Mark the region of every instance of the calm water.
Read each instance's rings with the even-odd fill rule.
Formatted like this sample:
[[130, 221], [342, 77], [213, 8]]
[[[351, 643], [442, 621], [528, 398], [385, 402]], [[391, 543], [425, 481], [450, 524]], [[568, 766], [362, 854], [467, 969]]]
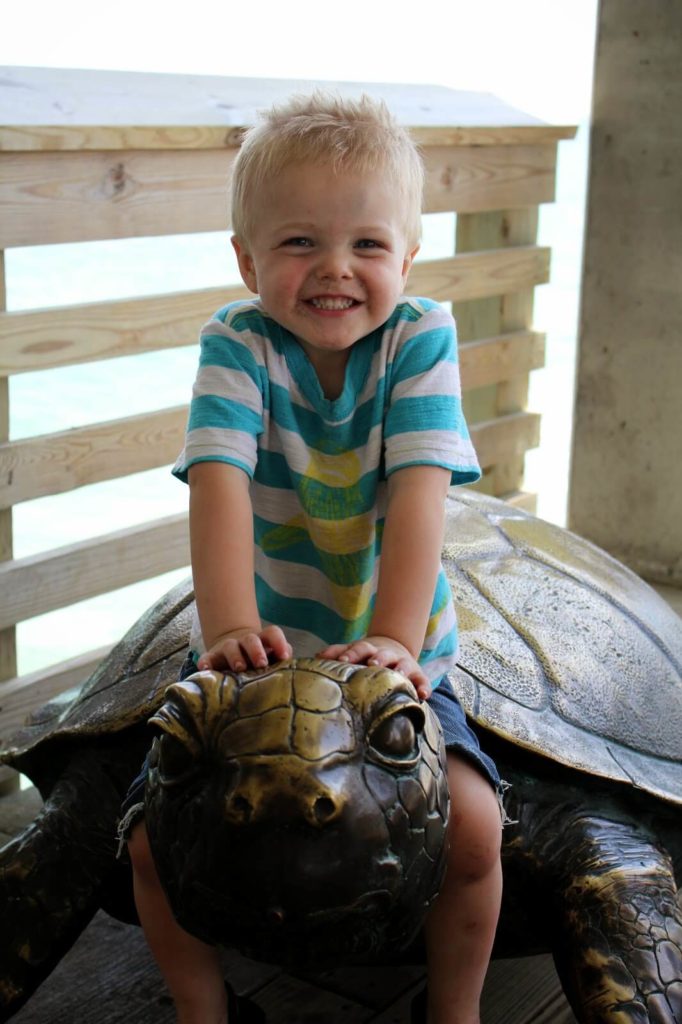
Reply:
[[[238, 279], [227, 235], [213, 234], [10, 250], [6, 259], [9, 310], [53, 306], [57, 317], [58, 306], [142, 294], [157, 294], [231, 283]], [[552, 284], [536, 289], [535, 328], [548, 332], [548, 366], [532, 376], [530, 408], [543, 413], [542, 446], [528, 455], [526, 488], [539, 494], [539, 514], [558, 523], [564, 522], [568, 470], [582, 221], [585, 138], [561, 147], [559, 202], [542, 210], [540, 242], [553, 246]], [[186, 348], [18, 376], [11, 379], [11, 437], [27, 437], [187, 402], [198, 355], [194, 337]], [[65, 494], [24, 503], [14, 510], [15, 557], [23, 557], [186, 509], [187, 489], [162, 469], [87, 487]], [[182, 570], [25, 622], [18, 627], [20, 674], [116, 640], [156, 598], [189, 571]], [[438, 258], [452, 253], [454, 215], [427, 215], [421, 258]]]

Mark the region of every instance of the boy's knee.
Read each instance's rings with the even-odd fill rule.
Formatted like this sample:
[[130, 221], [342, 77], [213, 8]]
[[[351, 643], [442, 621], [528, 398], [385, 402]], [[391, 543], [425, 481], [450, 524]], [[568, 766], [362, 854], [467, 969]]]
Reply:
[[496, 869], [499, 863], [502, 837], [502, 825], [498, 798], [489, 782], [472, 766], [461, 761], [451, 764], [449, 759], [449, 778], [451, 802], [449, 832], [449, 868], [460, 877], [464, 877], [469, 881], [475, 881], [486, 876]]

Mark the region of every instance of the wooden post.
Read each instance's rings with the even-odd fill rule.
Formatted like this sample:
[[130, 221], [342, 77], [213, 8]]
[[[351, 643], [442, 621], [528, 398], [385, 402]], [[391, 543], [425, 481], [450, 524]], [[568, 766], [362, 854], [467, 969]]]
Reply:
[[[456, 248], [457, 253], [535, 244], [538, 224], [538, 207], [457, 215]], [[471, 301], [455, 306], [460, 342], [532, 327], [534, 290], [530, 288], [500, 296]], [[529, 379], [527, 372], [503, 382], [469, 392], [464, 399], [465, 414], [471, 424], [525, 410], [527, 406]], [[494, 466], [482, 481], [481, 488], [497, 497], [521, 490], [524, 473], [524, 454], [520, 455], [501, 464]], [[534, 506], [534, 497], [526, 504]]]
[[[17, 672], [16, 643], [16, 628], [12, 626], [0, 631], [0, 703], [1, 705], [2, 682], [14, 677]], [[13, 553], [12, 508], [0, 510], [0, 561], [11, 560]], [[9, 378], [0, 376], [0, 443], [9, 439]], [[0, 793], [6, 793], [18, 787], [18, 777], [16, 772], [0, 767]], [[6, 310], [6, 298], [4, 252], [0, 249], [0, 310]]]

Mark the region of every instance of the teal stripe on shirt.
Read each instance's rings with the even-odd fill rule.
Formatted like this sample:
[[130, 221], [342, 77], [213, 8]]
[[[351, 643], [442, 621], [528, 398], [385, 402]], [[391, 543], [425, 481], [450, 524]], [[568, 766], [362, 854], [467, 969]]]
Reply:
[[350, 642], [366, 634], [372, 617], [372, 607], [368, 607], [365, 613], [351, 621], [345, 619], [335, 612], [314, 600], [302, 598], [290, 598], [274, 592], [260, 576], [255, 575], [256, 600], [263, 620], [274, 622], [284, 628], [301, 628], [302, 622], [307, 631], [320, 637], [327, 643], [341, 643]]
[[257, 413], [237, 401], [210, 394], [195, 397], [191, 404], [188, 428], [189, 433], [196, 429], [205, 428], [212, 428], [242, 431], [252, 436], [256, 436], [262, 432], [263, 426], [262, 417]]
[[[344, 422], [335, 424], [333, 432], [328, 432], [326, 436], [321, 429], [319, 413], [292, 401], [289, 391], [279, 385], [271, 384], [271, 415], [278, 426], [300, 435], [307, 447], [331, 454], [359, 448], [366, 444], [371, 430], [382, 422], [383, 401], [367, 401], [356, 407], [352, 416]], [[384, 383], [383, 377], [377, 384], [377, 392], [383, 397]]]
[[457, 352], [451, 333], [440, 329], [435, 329], [423, 333], [405, 343], [401, 349], [398, 362], [390, 364], [389, 369], [392, 388], [402, 381], [422, 375], [424, 371], [424, 349], [429, 347], [432, 352], [436, 354], [440, 363], [457, 363]]
[[392, 406], [385, 420], [385, 438], [389, 438], [397, 434], [430, 431], [457, 433], [462, 437], [468, 439], [468, 431], [459, 407], [453, 420], [454, 400], [448, 396], [433, 395], [398, 399]]

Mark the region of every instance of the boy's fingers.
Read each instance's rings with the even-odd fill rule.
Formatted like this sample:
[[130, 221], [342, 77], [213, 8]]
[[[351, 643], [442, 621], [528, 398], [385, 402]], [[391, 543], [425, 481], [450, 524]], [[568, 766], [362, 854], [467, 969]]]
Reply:
[[[256, 668], [265, 668], [268, 664], [268, 657], [263, 643], [261, 637], [255, 634], [248, 634], [240, 639], [239, 644], [250, 665]], [[240, 655], [238, 660], [241, 662], [242, 667], [246, 667]]]
[[274, 654], [276, 659], [282, 659], [289, 658], [293, 655], [293, 650], [282, 629], [276, 626], [271, 626], [262, 631], [261, 636], [263, 643], [267, 645], [270, 650]]
[[331, 645], [318, 652], [317, 656], [334, 660], [338, 659], [339, 656], [347, 650], [348, 644], [334, 644], [336, 645]]
[[348, 647], [344, 653], [340, 655], [340, 660], [355, 663], [359, 661], [363, 661], [375, 656], [377, 653], [377, 647], [367, 641], [360, 641]]

